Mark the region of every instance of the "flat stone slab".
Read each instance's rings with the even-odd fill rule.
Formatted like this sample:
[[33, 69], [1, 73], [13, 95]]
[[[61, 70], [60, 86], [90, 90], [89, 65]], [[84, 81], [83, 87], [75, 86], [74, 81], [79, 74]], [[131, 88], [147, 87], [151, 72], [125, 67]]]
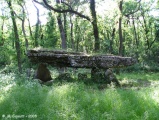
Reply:
[[136, 63], [136, 61], [134, 58], [130, 57], [125, 57], [110, 55], [89, 55], [84, 53], [76, 52], [59, 51], [51, 50], [36, 50], [32, 49], [34, 50], [29, 50], [27, 51], [27, 55], [30, 60], [35, 63], [40, 62], [51, 64], [51, 65], [61, 67], [66, 67], [83, 68], [98, 68], [103, 69], [112, 68], [123, 67], [130, 66]]

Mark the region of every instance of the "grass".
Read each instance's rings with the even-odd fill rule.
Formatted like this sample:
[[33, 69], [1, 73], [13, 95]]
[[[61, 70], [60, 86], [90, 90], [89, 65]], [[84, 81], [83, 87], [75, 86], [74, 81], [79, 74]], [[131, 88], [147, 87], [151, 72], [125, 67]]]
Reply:
[[[30, 119], [41, 120], [157, 120], [159, 117], [159, 86], [154, 86], [150, 85], [145, 87], [141, 86], [141, 87], [137, 86], [137, 87], [141, 89], [132, 89], [136, 86], [127, 86], [126, 90], [124, 86], [120, 88], [116, 88], [112, 86], [107, 87], [104, 89], [98, 89], [98, 85], [96, 84], [87, 85], [82, 82], [77, 82], [58, 84], [58, 82], [51, 86], [42, 86], [35, 80], [30, 80], [26, 79], [25, 75], [21, 76], [15, 75], [17, 74], [0, 74], [0, 119], [22, 119], [26, 120]], [[117, 76], [122, 84], [126, 82], [138, 80], [144, 81], [144, 80], [152, 82], [158, 82], [158, 73], [140, 73], [123, 73]]]
[[131, 80], [129, 79], [140, 80], [145, 80], [154, 81], [159, 80], [158, 75], [159, 77], [159, 73], [151, 72], [146, 72], [142, 71], [140, 72], [135, 72], [127, 73], [125, 72], [119, 75], [118, 78], [121, 79], [128, 79]]

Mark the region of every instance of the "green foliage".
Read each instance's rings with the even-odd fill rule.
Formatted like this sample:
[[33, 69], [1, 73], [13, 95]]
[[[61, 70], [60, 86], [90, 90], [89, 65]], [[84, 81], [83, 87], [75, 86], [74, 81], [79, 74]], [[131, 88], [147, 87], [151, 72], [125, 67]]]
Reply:
[[48, 18], [48, 22], [47, 22], [45, 30], [43, 43], [41, 43], [41, 46], [43, 46], [47, 48], [48, 47], [56, 48], [57, 47], [57, 43], [59, 38], [56, 28], [57, 30], [56, 25], [56, 21], [54, 16], [51, 12], [47, 15], [49, 15]]
[[0, 47], [0, 56], [1, 54], [0, 64], [3, 65], [7, 64], [9, 61], [10, 63], [9, 59], [9, 55], [5, 54], [6, 52], [4, 48]]
[[124, 15], [129, 14], [130, 14], [136, 10], [138, 9], [138, 2], [130, 0], [126, 0], [128, 1], [124, 1], [123, 9], [123, 13]]
[[7, 46], [7, 47], [2, 46], [1, 48], [0, 46], [0, 54], [1, 58], [0, 61], [0, 65], [5, 65], [10, 64], [13, 59], [14, 59], [14, 54], [15, 56], [14, 52], [16, 52]]

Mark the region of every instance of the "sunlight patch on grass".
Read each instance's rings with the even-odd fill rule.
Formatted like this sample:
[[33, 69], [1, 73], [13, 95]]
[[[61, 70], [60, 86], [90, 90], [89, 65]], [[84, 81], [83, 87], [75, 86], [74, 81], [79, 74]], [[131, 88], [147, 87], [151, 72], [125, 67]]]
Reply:
[[124, 79], [129, 79], [140, 80], [138, 79], [143, 80], [154, 81], [159, 80], [158, 75], [159, 77], [159, 73], [147, 72], [139, 72], [141, 73], [135, 72], [131, 72], [127, 73], [122, 73], [116, 76], [118, 77], [118, 78], [123, 80]]
[[0, 93], [3, 94], [7, 93], [10, 89], [11, 90], [12, 87], [16, 85], [17, 84], [13, 81], [14, 77], [15, 79], [14, 74], [6, 74], [8, 75], [4, 74], [0, 74], [1, 79], [0, 80]]
[[158, 90], [154, 90], [151, 95], [152, 99], [159, 104], [159, 90], [157, 89]]
[[67, 94], [71, 89], [70, 85], [66, 84], [61, 86], [60, 86], [55, 89], [55, 90], [58, 94], [62, 96]]
[[12, 84], [8, 85], [2, 88], [3, 89], [1, 90], [6, 92], [10, 90], [15, 84]]

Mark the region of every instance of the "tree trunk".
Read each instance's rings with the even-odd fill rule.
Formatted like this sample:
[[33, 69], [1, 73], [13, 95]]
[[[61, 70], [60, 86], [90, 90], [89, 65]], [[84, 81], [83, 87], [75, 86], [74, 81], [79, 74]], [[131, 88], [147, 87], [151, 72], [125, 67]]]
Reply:
[[64, 28], [65, 38], [67, 42], [67, 21], [66, 17], [67, 13], [65, 13], [63, 14], [64, 18]]
[[[4, 27], [4, 20], [3, 18], [1, 29], [1, 37], [0, 46], [3, 46], [4, 44], [4, 39], [3, 35]], [[3, 16], [3, 13], [2, 14]]]
[[28, 45], [29, 47], [28, 41], [25, 30], [25, 11], [23, 5], [19, 5], [22, 7], [23, 14], [23, 18], [21, 19], [22, 21], [22, 29], [25, 41], [26, 52], [28, 49]]
[[114, 27], [113, 29], [110, 42], [110, 47], [109, 51], [112, 55], [114, 53], [113, 46], [114, 36], [115, 38], [115, 33], [116, 29]]
[[119, 44], [120, 42], [119, 47], [119, 54], [120, 56], [124, 56], [123, 49], [123, 41], [122, 28], [122, 10], [123, 0], [121, 0], [119, 5], [119, 9], [121, 14], [119, 18]]
[[71, 39], [71, 47], [73, 51], [75, 48], [73, 35], [73, 25], [72, 18], [72, 14], [70, 12], [70, 25], [71, 29], [70, 33]]
[[28, 17], [27, 18], [28, 23], [29, 27], [29, 31], [32, 41], [34, 39], [33, 36], [31, 26], [29, 18], [29, 15], [26, 5], [25, 6], [26, 12]]
[[[15, 41], [16, 40], [12, 39], [12, 49], [15, 49]], [[12, 27], [12, 31], [11, 36], [14, 36], [14, 29]]]
[[[66, 42], [66, 37], [67, 37], [66, 28], [63, 27], [66, 27], [66, 16], [64, 15], [64, 26], [63, 26], [63, 24], [62, 25], [61, 14], [59, 13], [57, 17], [58, 25], [59, 26], [59, 30], [60, 30], [61, 41], [62, 40], [61, 47], [62, 47], [62, 49], [67, 49], [67, 42]], [[61, 0], [56, 0], [56, 3], [59, 4], [61, 3]], [[65, 13], [64, 14], [65, 14]]]
[[92, 18], [92, 22], [94, 35], [95, 39], [94, 50], [96, 52], [98, 52], [100, 48], [99, 34], [98, 30], [97, 21], [95, 6], [95, 0], [90, 0], [90, 7]]
[[17, 55], [18, 67], [20, 73], [22, 73], [21, 60], [21, 52], [19, 38], [17, 26], [14, 13], [12, 6], [11, 1], [9, 1], [7, 2], [10, 9], [10, 13], [12, 18], [13, 25], [15, 37], [15, 43]]
[[62, 44], [62, 49], [67, 49], [67, 47], [65, 35], [64, 29], [61, 18], [61, 17], [60, 13], [57, 18], [59, 28], [62, 42], [61, 46]]
[[35, 31], [34, 41], [35, 39], [34, 43], [35, 41], [34, 46], [37, 47], [38, 47], [38, 40], [40, 35], [39, 34], [40, 28], [39, 24], [40, 25], [39, 12], [39, 10], [35, 4], [33, 5], [35, 6], [37, 13], [37, 21]]
[[138, 40], [136, 28], [134, 18], [131, 20], [133, 20], [132, 23], [133, 21], [134, 31], [134, 35], [136, 46], [138, 49], [139, 43], [139, 41]]
[[142, 19], [143, 17], [144, 28], [146, 41], [147, 46], [147, 50], [150, 50], [150, 46], [149, 37], [148, 32], [149, 34], [149, 29], [148, 29], [145, 17], [144, 13], [143, 12]]
[[134, 18], [131, 20], [133, 20], [132, 23], [133, 21], [134, 31], [134, 36], [136, 47], [137, 50], [135, 52], [137, 60], [139, 58], [139, 54], [138, 50], [139, 46], [139, 42], [136, 29]]
[[24, 23], [25, 25], [25, 20], [23, 18], [22, 23], [22, 29], [25, 41], [25, 46], [27, 51], [28, 49], [28, 45], [29, 47], [28, 41], [25, 30]]
[[122, 28], [122, 18], [120, 16], [119, 21], [119, 44], [120, 42], [119, 47], [119, 55], [122, 56], [123, 56], [123, 41]]
[[26, 52], [28, 49], [28, 41], [25, 30], [25, 11], [23, 5], [21, 3], [17, 3], [21, 6], [22, 10], [22, 18], [17, 15], [16, 12], [14, 12], [17, 17], [22, 21], [22, 31], [24, 36], [25, 42]]
[[79, 36], [80, 38], [79, 32], [80, 34], [80, 29], [78, 24], [78, 20], [77, 19], [79, 18], [76, 18], [75, 23], [75, 31], [76, 35], [75, 33], [76, 45], [76, 50], [78, 53], [79, 49], [79, 38], [80, 40]]

